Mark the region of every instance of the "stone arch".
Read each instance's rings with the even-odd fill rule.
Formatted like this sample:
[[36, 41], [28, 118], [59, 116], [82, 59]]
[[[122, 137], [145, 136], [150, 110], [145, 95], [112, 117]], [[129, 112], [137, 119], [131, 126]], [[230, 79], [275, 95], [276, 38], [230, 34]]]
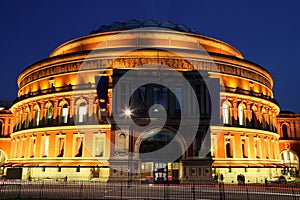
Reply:
[[75, 104], [75, 106], [79, 106], [81, 103], [85, 103], [88, 104], [88, 102], [84, 97], [80, 96], [79, 100], [78, 98]]
[[296, 151], [290, 149], [286, 149], [281, 152], [280, 153], [280, 158], [282, 163], [288, 167], [288, 170], [284, 170], [284, 174], [290, 173], [291, 176], [297, 176], [299, 172], [299, 156]]
[[143, 131], [139, 136], [136, 141], [134, 148], [134, 152], [139, 154], [135, 154], [135, 159], [140, 159], [140, 153], [139, 155], [141, 145], [144, 140], [147, 136], [154, 135], [156, 135], [161, 132], [167, 132], [171, 134], [173, 134], [174, 138], [171, 140], [176, 139], [175, 143], [176, 142], [178, 142], [179, 146], [180, 146], [181, 156], [184, 157], [184, 153], [187, 148], [187, 146], [185, 140], [182, 135], [183, 134], [177, 133], [175, 132], [179, 132], [170, 127], [160, 128], [153, 127], [153, 128]]
[[69, 102], [65, 99], [62, 99], [59, 104], [59, 107], [61, 107], [65, 105], [69, 106]]

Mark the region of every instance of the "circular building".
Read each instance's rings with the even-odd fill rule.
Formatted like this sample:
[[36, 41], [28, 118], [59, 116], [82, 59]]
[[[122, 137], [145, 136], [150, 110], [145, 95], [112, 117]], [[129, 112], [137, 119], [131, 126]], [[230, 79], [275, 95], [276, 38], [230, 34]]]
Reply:
[[[35, 63], [25, 69], [18, 78], [18, 97], [14, 102], [10, 109], [14, 117], [14, 127], [11, 136], [11, 145], [6, 167], [23, 166], [23, 179], [30, 177], [34, 179], [62, 179], [66, 177], [70, 180], [127, 181], [183, 182], [207, 180], [214, 174], [223, 175], [225, 182], [236, 182], [237, 174], [243, 174], [248, 182], [261, 182], [259, 177], [272, 176], [280, 172], [279, 136], [276, 132], [276, 116], [279, 112], [279, 106], [272, 95], [273, 80], [269, 73], [262, 67], [252, 62], [245, 60], [239, 51], [225, 42], [202, 35], [184, 25], [151, 20], [143, 21], [132, 20], [125, 22], [116, 22], [108, 26], [103, 26], [87, 35], [64, 43], [51, 52], [49, 57]], [[166, 120], [162, 127], [158, 127], [162, 118]], [[174, 146], [170, 149], [166, 148], [171, 142]], [[177, 156], [171, 159], [168, 152]], [[151, 154], [157, 151], [161, 153]], [[125, 75], [127, 79], [123, 81]]]

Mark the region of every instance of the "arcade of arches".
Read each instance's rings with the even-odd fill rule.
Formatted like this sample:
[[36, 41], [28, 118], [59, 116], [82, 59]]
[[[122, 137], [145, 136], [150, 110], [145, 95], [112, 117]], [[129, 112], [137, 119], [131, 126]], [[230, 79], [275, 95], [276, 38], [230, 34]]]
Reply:
[[[147, 181], [162, 182], [167, 181], [182, 182], [212, 181], [212, 174], [222, 174], [226, 183], [236, 183], [236, 174], [244, 174], [248, 183], [264, 183], [264, 177], [270, 178], [276, 175], [299, 176], [300, 136], [300, 114], [285, 111], [281, 111], [272, 91], [274, 82], [270, 74], [261, 66], [245, 60], [243, 56], [236, 48], [224, 42], [198, 33], [186, 26], [149, 20], [144, 21], [130, 20], [126, 22], [118, 22], [108, 26], [102, 26], [88, 35], [68, 41], [60, 45], [47, 57], [27, 67], [18, 77], [18, 97], [8, 105], [0, 101], [0, 164], [4, 169], [18, 166], [23, 168], [22, 179], [42, 180], [48, 177], [59, 180], [66, 176], [71, 180], [116, 181]], [[136, 123], [140, 125], [140, 129], [130, 130], [130, 124], [117, 124], [116, 120], [126, 106], [132, 108]], [[163, 108], [168, 118], [162, 130], [156, 130], [154, 126], [146, 130], [140, 130], [152, 120], [159, 121]], [[118, 95], [114, 95], [115, 87], [128, 70], [136, 73], [121, 88]], [[176, 137], [181, 120], [188, 122], [181, 137]], [[125, 31], [133, 28], [153, 27], [139, 34]], [[142, 85], [129, 96], [129, 92], [139, 80], [150, 82]], [[159, 79], [173, 87], [168, 88], [153, 81]], [[166, 66], [173, 70], [155, 69], [152, 65]], [[195, 128], [195, 136], [190, 136], [194, 127], [189, 122], [196, 122], [199, 126]], [[169, 159], [169, 152], [178, 156], [174, 159]], [[194, 118], [198, 106], [200, 119]], [[121, 125], [129, 126], [127, 130], [120, 129]], [[174, 146], [171, 150], [167, 148], [171, 142]], [[197, 102], [191, 101], [194, 93]], [[125, 53], [124, 49], [136, 49]], [[185, 83], [189, 85], [189, 90], [184, 87]], [[89, 52], [95, 53], [89, 58]], [[151, 152], [160, 152], [159, 156]], [[181, 76], [186, 81], [179, 81]], [[155, 103], [161, 106], [154, 108]], [[133, 153], [141, 153], [138, 157]], [[130, 98], [129, 102], [123, 101]]]

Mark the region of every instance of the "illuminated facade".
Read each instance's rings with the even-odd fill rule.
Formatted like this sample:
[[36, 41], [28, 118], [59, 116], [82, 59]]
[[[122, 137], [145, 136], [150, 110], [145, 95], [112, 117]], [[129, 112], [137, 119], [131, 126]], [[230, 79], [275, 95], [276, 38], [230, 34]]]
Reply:
[[[103, 26], [89, 35], [74, 39], [59, 46], [46, 58], [26, 68], [18, 77], [18, 97], [9, 109], [0, 113], [3, 134], [10, 137], [0, 139], [1, 152], [5, 155], [4, 167], [23, 166], [23, 178], [43, 179], [47, 178], [62, 179], [67, 176], [69, 180], [93, 180], [102, 181], [127, 180], [129, 172], [134, 180], [145, 180], [152, 176], [157, 162], [137, 157], [138, 162], [134, 163], [134, 175], [127, 165], [128, 154], [124, 153], [129, 150], [133, 152], [144, 152], [150, 144], [151, 134], [166, 137], [176, 133], [176, 116], [178, 105], [168, 90], [152, 84], [139, 89], [139, 95], [143, 94], [146, 100], [131, 106], [140, 107], [137, 115], [143, 116], [152, 103], [166, 104], [167, 112], [174, 120], [161, 131], [156, 131], [154, 127], [146, 132], [137, 131], [138, 135], [129, 146], [131, 138], [127, 132], [120, 131], [114, 121], [110, 121], [114, 107], [119, 101], [113, 98], [114, 85], [125, 72], [142, 64], [159, 64], [171, 67], [187, 77], [199, 98], [199, 105], [204, 123], [190, 146], [184, 151], [182, 147], [185, 138], [178, 142], [178, 147], [182, 152], [182, 156], [175, 162], [159, 163], [167, 167], [170, 178], [184, 182], [202, 180], [214, 174], [224, 174], [224, 182], [235, 183], [237, 174], [244, 174], [248, 183], [262, 182], [266, 176], [271, 177], [280, 173], [285, 165], [281, 160], [281, 153], [290, 141], [281, 141], [280, 138], [287, 139], [281, 134], [282, 124], [277, 119], [280, 109], [273, 96], [273, 80], [269, 73], [262, 67], [244, 59], [240, 52], [225, 42], [202, 35], [183, 25], [176, 25], [169, 22], [160, 23], [150, 20], [143, 22], [132, 20], [125, 23], [116, 22], [110, 26]], [[218, 79], [223, 89], [220, 94], [219, 118], [220, 122], [209, 127], [209, 93], [201, 78], [207, 81]], [[201, 159], [197, 159], [203, 135], [209, 129], [211, 136], [211, 155]], [[107, 77], [107, 99], [102, 100], [97, 93], [97, 79], [99, 75]], [[138, 37], [134, 31], [127, 32], [123, 30], [152, 26], [157, 29], [144, 30], [144, 35]], [[141, 75], [149, 78], [157, 76], [157, 72], [146, 69], [141, 71]], [[197, 79], [198, 83], [193, 83], [195, 68], [207, 76]], [[162, 91], [162, 95], [169, 98], [159, 102], [157, 91]], [[174, 50], [189, 58], [189, 62], [174, 53]], [[178, 87], [177, 91], [179, 96], [189, 95]], [[197, 54], [200, 45], [208, 54]], [[136, 47], [140, 47], [124, 54], [124, 50]], [[123, 32], [122, 37], [111, 37]], [[86, 60], [92, 49], [94, 53]], [[194, 109], [189, 104], [189, 113]], [[184, 40], [187, 35], [192, 41]], [[167, 82], [168, 71], [164, 75]], [[292, 134], [287, 130], [288, 137]], [[136, 123], [143, 123], [140, 119]], [[281, 121], [285, 116], [280, 116]]]
[[298, 177], [299, 175], [299, 165], [300, 145], [299, 147], [300, 139], [300, 115], [289, 111], [283, 111], [277, 116], [277, 120], [278, 134], [280, 135], [280, 139], [279, 144], [281, 161], [285, 166], [285, 167], [281, 173], [285, 174]]

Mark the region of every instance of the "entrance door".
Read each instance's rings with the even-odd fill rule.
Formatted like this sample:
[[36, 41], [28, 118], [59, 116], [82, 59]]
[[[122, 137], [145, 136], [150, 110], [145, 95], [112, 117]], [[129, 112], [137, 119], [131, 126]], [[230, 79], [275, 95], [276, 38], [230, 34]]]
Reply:
[[[165, 183], [178, 182], [179, 178], [179, 167], [182, 154], [181, 146], [179, 141], [175, 139], [174, 134], [168, 130], [153, 130], [146, 134], [142, 139], [139, 149], [139, 157], [142, 161], [141, 166], [141, 178], [147, 182], [158, 183]], [[172, 144], [168, 147], [165, 147], [171, 142], [172, 140]], [[178, 157], [171, 157], [178, 154]], [[149, 177], [149, 172], [151, 172], [151, 177]]]
[[154, 164], [153, 177], [154, 175], [154, 183], [164, 183], [168, 181], [168, 167], [167, 163], [160, 163], [158, 162]]

